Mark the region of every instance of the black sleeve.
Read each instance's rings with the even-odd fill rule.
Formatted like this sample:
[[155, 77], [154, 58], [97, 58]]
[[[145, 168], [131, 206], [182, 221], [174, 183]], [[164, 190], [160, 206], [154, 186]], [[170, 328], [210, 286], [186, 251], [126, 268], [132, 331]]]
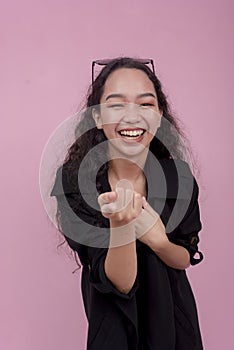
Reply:
[[88, 253], [91, 265], [90, 281], [93, 286], [98, 289], [102, 293], [112, 293], [121, 298], [127, 299], [131, 299], [134, 295], [139, 286], [139, 282], [138, 275], [137, 276], [133, 286], [128, 294], [123, 293], [116, 288], [106, 275], [104, 267], [105, 260], [108, 248], [100, 248], [88, 247]]
[[59, 217], [60, 227], [65, 238], [68, 244], [73, 250], [77, 252], [82, 264], [88, 264], [90, 270], [89, 279], [91, 284], [101, 293], [111, 293], [121, 298], [128, 299], [132, 298], [134, 296], [135, 292], [139, 285], [138, 277], [137, 277], [133, 286], [129, 293], [127, 294], [120, 292], [109, 279], [106, 275], [104, 267], [105, 259], [109, 248], [100, 248], [95, 246], [95, 240], [98, 227], [96, 226], [97, 220], [93, 212], [88, 209], [88, 206], [83, 203], [79, 193], [69, 190], [69, 193], [62, 193], [61, 188], [56, 185], [51, 192], [51, 196], [56, 196], [59, 213]]
[[[200, 241], [198, 233], [202, 228], [202, 224], [200, 220], [200, 214], [198, 200], [199, 188], [196, 180], [193, 176], [193, 191], [191, 200], [189, 204], [188, 209], [183, 219], [176, 229], [172, 234], [168, 236], [169, 240], [174, 243], [182, 246], [186, 248], [190, 255], [190, 261], [191, 265], [195, 265], [199, 263], [203, 260], [203, 254], [199, 251], [198, 246], [199, 241]], [[199, 257], [196, 256], [199, 255]]]

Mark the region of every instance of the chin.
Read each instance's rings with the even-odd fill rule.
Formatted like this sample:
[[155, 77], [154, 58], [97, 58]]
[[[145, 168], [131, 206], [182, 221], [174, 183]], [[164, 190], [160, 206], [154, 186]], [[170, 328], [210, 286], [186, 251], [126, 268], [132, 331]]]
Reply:
[[144, 144], [136, 142], [135, 143], [131, 142], [124, 142], [124, 144], [123, 145], [123, 140], [119, 139], [112, 139], [109, 145], [110, 156], [114, 158], [121, 158], [121, 156], [128, 157], [134, 157], [142, 155], [149, 148], [144, 145]]

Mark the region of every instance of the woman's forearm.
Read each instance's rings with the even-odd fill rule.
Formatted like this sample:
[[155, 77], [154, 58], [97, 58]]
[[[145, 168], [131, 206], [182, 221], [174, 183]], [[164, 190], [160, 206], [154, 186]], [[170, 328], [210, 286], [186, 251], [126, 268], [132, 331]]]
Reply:
[[169, 241], [170, 240], [165, 240], [165, 242], [159, 247], [160, 246], [153, 244], [155, 243], [151, 243], [150, 247], [160, 258], [164, 263], [173, 268], [182, 270], [190, 266], [190, 257], [189, 253], [186, 248], [183, 247], [175, 244]]
[[[131, 289], [134, 284], [136, 278], [137, 272], [137, 258], [136, 247], [135, 232], [134, 225], [129, 225], [124, 228], [110, 228], [110, 246], [107, 253], [104, 266], [106, 275], [109, 279], [116, 287], [120, 292], [127, 294]], [[120, 238], [122, 238], [123, 245], [119, 246], [115, 246], [117, 242], [120, 243]]]
[[166, 233], [165, 226], [162, 221], [158, 213], [147, 203], [145, 203], [144, 208], [141, 214], [136, 221], [136, 235], [138, 239], [150, 247], [161, 259], [164, 263], [173, 268], [178, 269], [184, 269], [190, 266], [190, 257], [189, 253], [186, 248], [183, 247], [170, 242]]

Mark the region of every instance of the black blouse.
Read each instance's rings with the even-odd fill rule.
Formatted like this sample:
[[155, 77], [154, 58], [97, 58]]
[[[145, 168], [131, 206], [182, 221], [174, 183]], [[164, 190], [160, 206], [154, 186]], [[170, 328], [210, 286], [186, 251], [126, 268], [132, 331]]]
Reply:
[[[89, 323], [87, 345], [87, 350], [153, 350], [203, 350], [195, 299], [185, 271], [172, 268], [168, 266], [146, 245], [137, 239], [136, 243], [138, 266], [137, 276], [131, 291], [127, 294], [120, 292], [112, 283], [105, 274], [104, 263], [108, 249], [109, 227], [109, 220], [103, 217], [98, 209], [97, 196], [101, 193], [111, 190], [107, 175], [107, 168], [98, 172], [96, 180], [97, 192], [93, 193], [88, 185], [82, 189], [82, 196], [77, 181], [72, 180], [67, 167], [62, 167], [58, 170], [51, 196], [56, 196], [60, 215], [61, 228], [70, 247], [77, 252], [83, 267], [81, 285], [84, 308]], [[198, 185], [187, 163], [181, 160], [163, 159], [151, 163], [148, 157], [144, 170], [147, 181], [147, 201], [159, 214], [166, 228], [166, 232], [170, 241], [186, 248], [189, 252], [191, 265], [195, 265], [202, 261], [203, 255], [198, 249], [199, 238], [198, 233], [202, 228], [198, 203]], [[96, 207], [88, 204], [96, 202]], [[199, 258], [194, 257], [199, 254]]]

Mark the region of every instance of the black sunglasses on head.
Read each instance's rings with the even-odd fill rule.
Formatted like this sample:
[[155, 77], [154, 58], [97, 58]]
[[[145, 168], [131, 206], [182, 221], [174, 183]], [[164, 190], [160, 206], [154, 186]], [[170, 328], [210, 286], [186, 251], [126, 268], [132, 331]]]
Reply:
[[[94, 70], [95, 64], [101, 66], [105, 66], [110, 63], [114, 59], [99, 59], [101, 60], [96, 60], [92, 62], [92, 85], [94, 81]], [[155, 74], [154, 63], [152, 59], [143, 59], [139, 58], [141, 59], [133, 59], [137, 62], [147, 65], [147, 64], [151, 64], [153, 73]]]

